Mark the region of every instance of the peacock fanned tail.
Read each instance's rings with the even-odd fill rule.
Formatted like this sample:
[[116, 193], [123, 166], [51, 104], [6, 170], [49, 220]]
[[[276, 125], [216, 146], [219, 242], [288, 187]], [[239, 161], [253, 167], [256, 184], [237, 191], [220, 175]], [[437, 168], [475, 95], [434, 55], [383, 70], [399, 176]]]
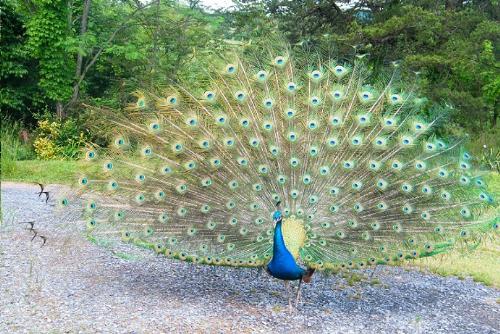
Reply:
[[98, 109], [99, 127], [109, 138], [109, 147], [92, 146], [85, 154], [93, 172], [78, 178], [78, 192], [61, 200], [61, 205], [69, 209], [72, 200], [83, 204], [77, 215], [83, 217], [92, 238], [106, 240], [123, 240], [177, 259], [203, 264], [237, 266], [264, 266], [272, 256], [273, 228], [272, 216], [277, 202], [281, 202], [285, 243], [292, 254], [309, 267], [326, 270], [341, 267], [360, 267], [437, 254], [458, 246], [473, 244], [498, 227], [499, 221], [495, 202], [487, 190], [481, 172], [474, 167], [472, 156], [461, 148], [461, 140], [440, 139], [433, 134], [434, 122], [418, 117], [425, 113], [423, 99], [417, 96], [413, 88], [392, 77], [372, 82], [366, 66], [359, 60], [350, 65], [341, 61], [317, 61], [309, 66], [295, 66], [289, 50], [264, 62], [252, 62], [242, 56], [234, 56], [232, 61], [207, 74], [208, 80], [200, 80], [189, 88], [181, 84], [173, 85], [161, 94], [150, 92], [136, 92], [137, 100], [121, 112]]

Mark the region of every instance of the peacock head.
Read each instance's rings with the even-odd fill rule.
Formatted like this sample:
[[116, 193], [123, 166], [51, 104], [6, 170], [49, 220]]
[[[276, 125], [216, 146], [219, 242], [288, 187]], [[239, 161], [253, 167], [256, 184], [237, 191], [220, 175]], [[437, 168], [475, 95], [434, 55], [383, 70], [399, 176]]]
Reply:
[[282, 214], [280, 210], [276, 210], [273, 214], [273, 221], [276, 222], [280, 221], [282, 218]]

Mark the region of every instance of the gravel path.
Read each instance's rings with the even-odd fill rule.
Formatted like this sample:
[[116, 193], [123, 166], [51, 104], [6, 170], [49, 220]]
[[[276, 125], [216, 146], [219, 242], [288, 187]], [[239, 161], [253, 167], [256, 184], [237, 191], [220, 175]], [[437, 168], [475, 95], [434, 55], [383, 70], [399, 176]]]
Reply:
[[[82, 235], [83, 226], [67, 226], [53, 217], [51, 206], [35, 195], [38, 185], [3, 183], [2, 188], [2, 210], [4, 219], [0, 229], [0, 333], [192, 333], [411, 333], [500, 333], [500, 291], [466, 280], [439, 277], [390, 267], [378, 267], [371, 281], [349, 287], [341, 277], [315, 276], [312, 284], [303, 286], [302, 302], [297, 311], [288, 313], [286, 294], [282, 283], [257, 270], [199, 266], [170, 260], [147, 251], [134, 248], [126, 259], [87, 241]], [[36, 220], [35, 228], [49, 239], [43, 248], [41, 238], [30, 241], [32, 234], [18, 221]], [[57, 186], [48, 186], [52, 194], [60, 190]]]

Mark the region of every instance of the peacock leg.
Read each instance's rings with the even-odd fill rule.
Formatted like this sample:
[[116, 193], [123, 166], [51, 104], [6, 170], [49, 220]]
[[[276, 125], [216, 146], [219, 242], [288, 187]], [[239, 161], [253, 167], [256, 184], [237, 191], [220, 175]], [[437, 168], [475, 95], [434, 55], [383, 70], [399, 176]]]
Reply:
[[372, 271], [371, 276], [370, 274], [370, 278], [371, 280], [377, 268], [377, 266], [375, 266]]
[[260, 277], [263, 270], [263, 267], [259, 267], [256, 272], [256, 276], [257, 278]]
[[289, 282], [290, 281], [286, 280], [284, 282], [286, 291], [287, 293], [288, 301], [289, 311], [291, 312], [292, 309], [291, 296]]
[[295, 304], [296, 309], [297, 307], [300, 299], [301, 293], [301, 287], [302, 279], [299, 280], [299, 286], [298, 284], [296, 299]]

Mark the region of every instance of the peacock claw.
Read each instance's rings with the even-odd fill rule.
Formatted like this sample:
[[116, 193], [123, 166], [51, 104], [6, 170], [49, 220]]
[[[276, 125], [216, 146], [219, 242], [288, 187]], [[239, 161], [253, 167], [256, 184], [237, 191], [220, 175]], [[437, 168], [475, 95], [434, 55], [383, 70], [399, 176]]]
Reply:
[[30, 230], [33, 230], [35, 222], [36, 221], [29, 221], [27, 222], [19, 222], [19, 224], [29, 224], [30, 226], [30, 227], [26, 229]]
[[40, 237], [43, 241], [42, 245], [39, 247], [43, 247], [46, 243], [47, 239], [47, 237], [40, 235]]
[[45, 204], [47, 204], [50, 197], [49, 193], [48, 191], [44, 191], [40, 193], [45, 195]]
[[34, 229], [30, 230], [34, 233], [33, 238], [32, 236], [31, 241], [33, 241], [36, 237], [38, 234], [37, 230]]
[[39, 196], [40, 198], [43, 193], [45, 196], [45, 203], [47, 204], [48, 201], [50, 196], [48, 191], [45, 191], [45, 186], [43, 184], [39, 183], [37, 183], [40, 188], [40, 191], [35, 194], [38, 194], [38, 198]]
[[40, 183], [36, 183], [38, 184], [40, 188], [40, 192], [38, 192], [38, 196], [39, 198], [44, 190], [44, 185]]

